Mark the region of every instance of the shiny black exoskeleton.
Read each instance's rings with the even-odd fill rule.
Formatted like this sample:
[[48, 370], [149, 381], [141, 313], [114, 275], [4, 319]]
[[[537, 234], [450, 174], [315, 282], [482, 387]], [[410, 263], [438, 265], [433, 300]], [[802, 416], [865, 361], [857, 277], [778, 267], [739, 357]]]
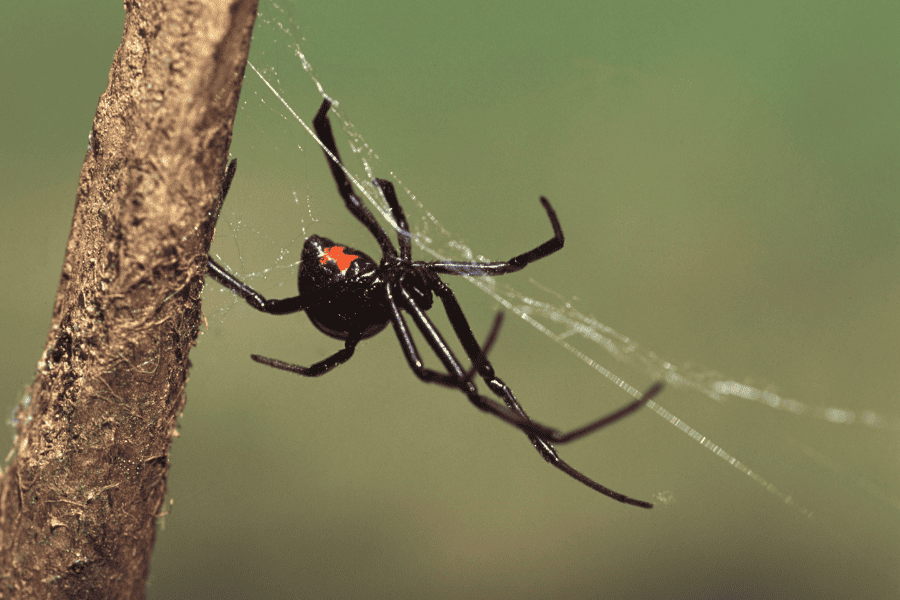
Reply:
[[306, 312], [311, 321], [319, 330], [335, 339], [347, 340], [353, 332], [358, 333], [360, 339], [369, 338], [383, 330], [389, 323], [389, 311], [379, 290], [382, 284], [379, 264], [363, 252], [336, 243], [326, 238], [314, 235], [305, 242], [298, 274], [298, 289], [303, 290], [329, 289], [328, 297], [325, 301], [307, 308]]
[[[376, 179], [398, 227], [398, 247], [357, 196], [343, 168], [327, 114], [332, 103], [325, 98], [313, 123], [345, 206], [374, 236], [383, 252], [380, 262], [353, 248], [316, 235], [305, 241], [298, 273], [298, 296], [270, 301], [231, 274], [210, 257], [207, 274], [260, 311], [276, 315], [305, 312], [315, 327], [330, 337], [344, 341], [344, 349], [308, 367], [251, 354], [254, 361], [305, 376], [320, 376], [351, 358], [359, 341], [374, 336], [391, 323], [409, 366], [420, 379], [462, 391], [473, 405], [524, 431], [545, 461], [596, 491], [624, 503], [650, 509], [652, 504], [614, 492], [580, 473], [559, 457], [553, 445], [576, 440], [637, 410], [661, 389], [661, 384], [654, 385], [642, 397], [610, 415], [565, 434], [530, 419], [509, 388], [496, 374], [486, 355], [499, 330], [499, 315], [484, 347], [478, 343], [452, 290], [441, 280], [440, 275], [496, 276], [514, 272], [563, 248], [564, 236], [556, 214], [546, 197], [540, 198], [554, 232], [554, 237], [529, 251], [501, 262], [413, 261], [411, 255], [411, 233], [391, 181]], [[473, 367], [466, 371], [426, 313], [434, 305], [434, 295], [440, 300], [457, 338]], [[446, 370], [441, 372], [425, 367], [403, 313], [408, 314]], [[223, 181], [219, 202], [224, 201], [236, 171], [236, 161], [231, 161]], [[476, 372], [502, 403], [479, 393], [472, 379]]]

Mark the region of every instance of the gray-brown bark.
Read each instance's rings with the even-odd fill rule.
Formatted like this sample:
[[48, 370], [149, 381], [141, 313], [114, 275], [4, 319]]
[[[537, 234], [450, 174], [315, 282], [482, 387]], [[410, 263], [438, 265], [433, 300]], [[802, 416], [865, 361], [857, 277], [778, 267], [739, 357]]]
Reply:
[[76, 197], [76, 206], [48, 339], [27, 403], [18, 411], [15, 457], [0, 481], [0, 598], [143, 598], [158, 517], [165, 497], [169, 449], [185, 399], [188, 359], [201, 319], [200, 295], [213, 225], [209, 217], [225, 164], [256, 11], [257, 0], [150, 0], [125, 3], [126, 17], [122, 42], [114, 57], [107, 89], [100, 99]]

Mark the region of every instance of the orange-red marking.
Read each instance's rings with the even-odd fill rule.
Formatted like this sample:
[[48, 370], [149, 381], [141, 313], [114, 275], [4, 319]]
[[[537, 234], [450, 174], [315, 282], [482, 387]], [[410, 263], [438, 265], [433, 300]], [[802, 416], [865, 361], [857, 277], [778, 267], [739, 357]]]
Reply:
[[341, 246], [332, 246], [324, 249], [324, 253], [320, 260], [321, 264], [325, 264], [329, 261], [335, 262], [342, 273], [346, 271], [358, 256], [345, 254], [345, 247]]

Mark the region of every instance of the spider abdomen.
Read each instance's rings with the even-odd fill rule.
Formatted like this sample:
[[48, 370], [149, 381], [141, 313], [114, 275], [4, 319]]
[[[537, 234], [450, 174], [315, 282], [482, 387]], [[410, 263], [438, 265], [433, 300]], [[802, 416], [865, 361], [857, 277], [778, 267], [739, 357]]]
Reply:
[[374, 336], [388, 325], [390, 317], [383, 297], [373, 297], [372, 289], [359, 286], [349, 286], [332, 296], [327, 301], [307, 309], [307, 315], [315, 327], [328, 336], [340, 340], [346, 340], [353, 334], [357, 334], [361, 340]]
[[313, 325], [330, 337], [345, 341], [352, 335], [358, 335], [360, 340], [374, 336], [386, 327], [390, 318], [382, 285], [377, 285], [378, 273], [378, 264], [365, 253], [314, 234], [305, 242], [298, 275], [298, 285], [301, 295], [320, 294], [324, 300], [309, 307], [306, 311]]

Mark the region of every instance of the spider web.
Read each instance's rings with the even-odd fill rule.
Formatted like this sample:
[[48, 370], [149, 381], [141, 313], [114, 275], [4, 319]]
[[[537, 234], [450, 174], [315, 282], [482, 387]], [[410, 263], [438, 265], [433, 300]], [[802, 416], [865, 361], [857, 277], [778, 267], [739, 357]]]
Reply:
[[[531, 279], [518, 278], [512, 286], [503, 278], [465, 278], [510, 314], [516, 316], [603, 378], [636, 399], [651, 380], [664, 380], [668, 386], [665, 394], [648, 403], [648, 408], [701, 450], [718, 459], [783, 505], [807, 518], [815, 516], [809, 500], [793, 489], [790, 477], [757, 471], [739, 449], [729, 448], [729, 441], [710, 436], [667, 404], [672, 390], [719, 404], [734, 400], [792, 418], [817, 422], [830, 427], [897, 432], [900, 428], [898, 420], [873, 410], [826, 405], [776, 392], [774, 385], [757, 383], [748, 378], [724, 375], [713, 369], [664, 356], [584, 312], [579, 301]], [[284, 151], [320, 155], [310, 121], [322, 95], [328, 95], [328, 87], [320, 80], [304, 52], [300, 29], [281, 5], [261, 3], [243, 97], [241, 117], [256, 126], [261, 112], [284, 123], [274, 131], [265, 124], [266, 142], [272, 144], [271, 134], [284, 136], [281, 146]], [[409, 219], [418, 258], [432, 257], [437, 260], [489, 260], [455, 237], [405, 184], [396, 171], [383, 168], [377, 153], [350, 122], [336, 97], [331, 115], [340, 147], [352, 150], [343, 154], [346, 173], [371, 209], [396, 228], [389, 211], [371, 181], [374, 176], [389, 173]], [[331, 208], [318, 208], [316, 183], [306, 183], [287, 191], [259, 190], [259, 194], [275, 193], [292, 200], [296, 219], [282, 232], [253, 227], [245, 214], [232, 212], [233, 201], [228, 200], [219, 229], [230, 228], [229, 242], [240, 246], [259, 244], [272, 246], [267, 253], [276, 255], [275, 265], [257, 271], [240, 264], [227, 265], [247, 281], [265, 282], [274, 272], [277, 280], [292, 281], [304, 239], [330, 217]], [[881, 484], [851, 472], [849, 468], [800, 436], [787, 439], [796, 457], [805, 458], [880, 505], [894, 511], [900, 508], [900, 500]], [[669, 490], [658, 491], [655, 500], [662, 505], [677, 497]], [[238, 260], [255, 253], [241, 247]], [[333, 199], [333, 190], [326, 187], [325, 197]], [[232, 298], [225, 306], [232, 306], [238, 301]], [[339, 225], [328, 223], [328, 232]]]

